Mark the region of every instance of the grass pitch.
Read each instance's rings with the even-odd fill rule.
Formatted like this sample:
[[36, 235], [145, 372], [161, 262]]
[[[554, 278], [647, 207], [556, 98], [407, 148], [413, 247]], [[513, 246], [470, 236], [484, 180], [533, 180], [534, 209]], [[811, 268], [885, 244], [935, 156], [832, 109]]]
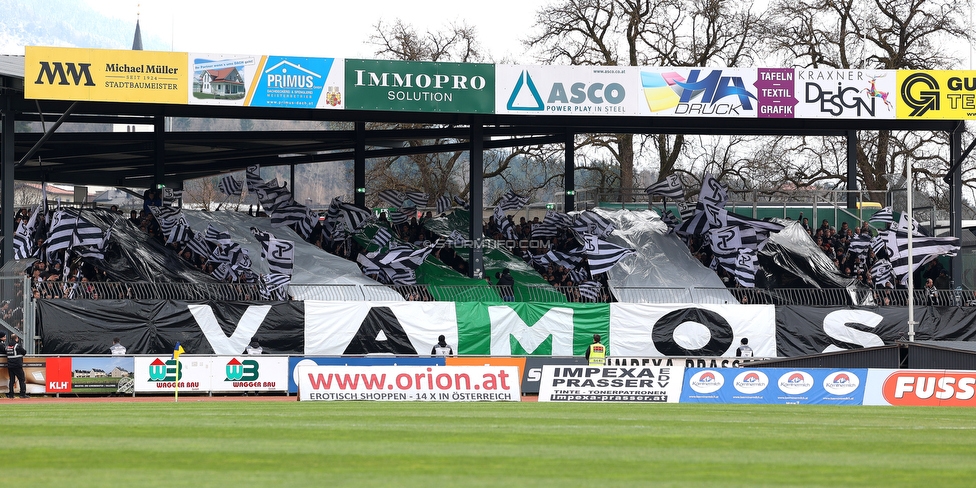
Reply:
[[178, 403], [8, 403], [0, 407], [4, 426], [0, 431], [7, 474], [20, 486], [175, 486], [196, 487], [265, 486], [423, 486], [601, 486], [972, 486], [976, 477], [976, 410], [956, 408], [887, 408], [879, 407], [510, 403], [506, 404], [317, 402], [205, 402], [187, 396]]

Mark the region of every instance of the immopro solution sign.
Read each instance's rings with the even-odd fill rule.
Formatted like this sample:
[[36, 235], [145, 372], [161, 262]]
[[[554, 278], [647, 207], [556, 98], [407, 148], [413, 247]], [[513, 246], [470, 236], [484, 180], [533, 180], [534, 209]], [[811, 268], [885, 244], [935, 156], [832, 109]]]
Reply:
[[451, 63], [350, 59], [345, 59], [345, 108], [359, 110], [469, 113], [493, 113], [495, 106], [494, 100], [495, 88], [495, 65], [474, 63]]

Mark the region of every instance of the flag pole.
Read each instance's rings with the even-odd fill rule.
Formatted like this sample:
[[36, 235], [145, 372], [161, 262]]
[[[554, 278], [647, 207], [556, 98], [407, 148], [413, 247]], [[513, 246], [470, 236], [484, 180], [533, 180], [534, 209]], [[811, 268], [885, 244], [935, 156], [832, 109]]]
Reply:
[[909, 342], [914, 342], [915, 338], [914, 300], [914, 277], [913, 254], [913, 241], [914, 227], [912, 224], [913, 220], [913, 183], [911, 162], [906, 160], [907, 181], [906, 211], [908, 214], [908, 234], [907, 238], [908, 266], [908, 314], [908, 336]]
[[175, 356], [176, 369], [174, 387], [174, 402], [178, 404], [178, 387], [180, 376], [179, 356], [177, 353]]

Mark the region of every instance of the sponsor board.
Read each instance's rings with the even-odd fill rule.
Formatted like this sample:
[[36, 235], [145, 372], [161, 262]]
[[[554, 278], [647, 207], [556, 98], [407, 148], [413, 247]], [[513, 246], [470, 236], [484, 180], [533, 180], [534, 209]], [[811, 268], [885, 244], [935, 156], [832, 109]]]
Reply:
[[564, 366], [584, 366], [588, 364], [585, 357], [526, 357], [523, 372], [521, 384], [521, 389], [523, 394], [539, 394], [542, 377], [542, 370], [545, 365]]
[[640, 115], [707, 117], [757, 117], [758, 101], [756, 84], [757, 80], [757, 70], [740, 68], [689, 68], [667, 67], [642, 67], [637, 71], [644, 100], [640, 107]]
[[352, 59], [344, 59], [346, 109], [397, 111], [470, 113], [492, 113], [495, 107], [494, 98], [495, 89], [494, 65], [475, 63], [453, 63]]
[[383, 355], [382, 356], [360, 357], [288, 357], [288, 393], [298, 393], [298, 367], [319, 365], [326, 366], [445, 366], [445, 357], [399, 357]]
[[288, 357], [237, 356], [235, 357], [214, 357], [210, 370], [212, 375], [211, 382], [211, 391], [218, 392], [286, 391], [288, 379]]
[[84, 357], [67, 357], [47, 358], [46, 370], [45, 392], [51, 394], [67, 393], [78, 394], [131, 394], [134, 389], [133, 373], [134, 369], [134, 358], [130, 356], [88, 356]]
[[637, 115], [641, 104], [640, 91], [631, 83], [637, 76], [637, 68], [624, 66], [542, 66], [496, 65], [495, 114], [549, 115]]
[[620, 367], [604, 366], [600, 367], [582, 366], [545, 365], [542, 369], [542, 375], [539, 392], [539, 401], [566, 402], [627, 402], [678, 403], [685, 368], [681, 366], [650, 366]]
[[754, 84], [756, 91], [758, 108], [757, 113], [758, 118], [794, 118], [797, 102], [794, 90], [794, 82], [795, 74], [793, 68], [757, 68], [757, 80]]
[[[31, 394], [43, 394], [46, 390], [46, 364], [47, 358], [29, 357], [25, 357], [23, 361], [26, 383], [26, 393]], [[9, 376], [6, 364], [6, 357], [0, 357], [0, 393], [9, 393]], [[14, 386], [14, 393], [19, 394], [20, 390], [19, 384]]]
[[317, 58], [278, 56], [271, 55], [263, 58], [257, 69], [256, 81], [253, 93], [248, 93], [245, 99], [245, 105], [259, 107], [343, 109], [344, 64], [342, 59], [330, 58]]
[[894, 119], [896, 115], [896, 70], [843, 70], [821, 69], [795, 69], [795, 93], [800, 102], [795, 106], [796, 118], [823, 118]]
[[151, 392], [172, 392], [176, 390], [176, 381], [179, 380], [179, 392], [226, 392], [286, 391], [288, 382], [288, 357], [238, 356], [196, 357], [182, 354], [179, 363], [179, 372], [176, 368], [176, 361], [169, 357], [136, 357], [134, 385], [136, 393]]
[[189, 93], [187, 62], [187, 53], [144, 51], [46, 47], [27, 46], [25, 52], [25, 73], [24, 78], [25, 98], [34, 99], [185, 104]]
[[178, 362], [170, 356], [160, 356], [136, 357], [134, 363], [134, 389], [136, 393], [173, 392], [177, 389], [181, 392], [206, 392], [211, 391], [211, 377], [212, 357], [192, 357], [184, 354]]
[[632, 304], [610, 304], [610, 351], [618, 356], [654, 357], [667, 356], [715, 356], [734, 357], [741, 338], [748, 338], [756, 357], [776, 357], [775, 322], [775, 307], [771, 305], [736, 305], [714, 304], [682, 305]]
[[247, 95], [253, 95], [254, 85], [260, 71], [259, 66], [263, 66], [265, 58], [261, 56], [194, 53], [189, 53], [187, 70], [191, 77], [190, 89], [188, 93], [188, 104], [244, 106]]
[[963, 120], [976, 118], [976, 71], [950, 70], [929, 70], [925, 71], [899, 70], [897, 74], [897, 105], [898, 118], [907, 119], [959, 119]]
[[868, 373], [866, 390], [864, 400], [864, 405], [923, 406], [963, 406], [976, 407], [976, 371], [954, 370], [917, 370], [871, 369]]
[[368, 367], [301, 365], [296, 369], [299, 382], [299, 399], [318, 401], [365, 400], [380, 401], [520, 401], [519, 378], [517, 368], [512, 366], [372, 366]]
[[686, 381], [681, 393], [681, 402], [696, 403], [800, 404], [820, 404], [859, 405], [863, 401], [867, 369], [838, 370], [824, 369], [806, 369], [802, 370], [782, 368], [743, 369], [721, 368], [694, 368], [685, 370]]
[[749, 358], [731, 357], [607, 357], [605, 360], [605, 365], [610, 366], [645, 366], [649, 365], [658, 366], [668, 366], [683, 365], [687, 368], [737, 368], [742, 366], [744, 360]]

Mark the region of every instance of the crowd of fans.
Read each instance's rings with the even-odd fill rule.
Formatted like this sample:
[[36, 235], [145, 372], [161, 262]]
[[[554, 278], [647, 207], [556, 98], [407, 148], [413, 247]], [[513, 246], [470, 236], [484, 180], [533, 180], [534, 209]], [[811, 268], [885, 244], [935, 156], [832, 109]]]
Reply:
[[[484, 221], [484, 234], [504, 246], [515, 256], [522, 259], [536, 270], [542, 278], [572, 301], [611, 301], [605, 273], [590, 278], [585, 259], [573, 267], [539, 258], [551, 251], [572, 255], [580, 246], [570, 229], [560, 229], [554, 237], [533, 238], [533, 229], [541, 223], [540, 218], [507, 217], [517, 239], [507, 239], [492, 217]], [[34, 298], [130, 298], [133, 290], [123, 284], [114, 287], [92, 286], [92, 283], [112, 281], [104, 271], [81, 259], [65, 261], [64, 250], [50, 259], [39, 259], [26, 271], [31, 277]], [[872, 236], [872, 229], [867, 223], [851, 229], [845, 221], [836, 229], [825, 218], [818, 227], [811, 227], [801, 213], [799, 222], [819, 248], [834, 264], [841, 275], [852, 279], [864, 287], [885, 290], [904, 288], [900, 283], [890, 282], [876, 287], [870, 271], [877, 258], [870, 249], [863, 253], [850, 252], [850, 243], [859, 235]], [[176, 243], [165, 244], [166, 238], [149, 207], [158, 203], [158, 194], [147, 193], [146, 202], [142, 211], [130, 210], [127, 222], [169, 248], [191, 267], [209, 275], [214, 272], [215, 263]], [[391, 223], [385, 213], [378, 218], [378, 225], [389, 225], [399, 240], [418, 246], [445, 240], [425, 227], [426, 222], [435, 217], [427, 211], [421, 218], [413, 217], [399, 225]], [[312, 232], [310, 241], [330, 253], [351, 260], [368, 250], [364, 244], [352, 238], [331, 240], [323, 236], [320, 222]], [[466, 249], [458, 253], [452, 245], [435, 246], [432, 255], [462, 275], [468, 274]], [[932, 261], [918, 275], [919, 282], [932, 281], [930, 287], [948, 291], [953, 286], [939, 261]], [[690, 252], [706, 267], [712, 264], [711, 248], [700, 238], [694, 237], [688, 241]], [[421, 287], [405, 287], [402, 294], [409, 300], [432, 299]], [[580, 296], [579, 286], [584, 282], [600, 283], [597, 298]], [[734, 277], [719, 266], [716, 271], [729, 288], [737, 286]], [[46, 225], [37, 225], [36, 240], [42, 256]], [[256, 281], [254, 277], [241, 274], [226, 278], [228, 282], [244, 283]], [[22, 209], [15, 215], [15, 225], [29, 217], [28, 209]], [[879, 304], [893, 303], [891, 295], [878, 294]], [[497, 286], [500, 276], [486, 276], [486, 283]], [[10, 309], [0, 307], [0, 316], [5, 313], [17, 313], [18, 308]], [[245, 298], [254, 294], [249, 290], [241, 292]], [[113, 205], [109, 211], [122, 215]]]

